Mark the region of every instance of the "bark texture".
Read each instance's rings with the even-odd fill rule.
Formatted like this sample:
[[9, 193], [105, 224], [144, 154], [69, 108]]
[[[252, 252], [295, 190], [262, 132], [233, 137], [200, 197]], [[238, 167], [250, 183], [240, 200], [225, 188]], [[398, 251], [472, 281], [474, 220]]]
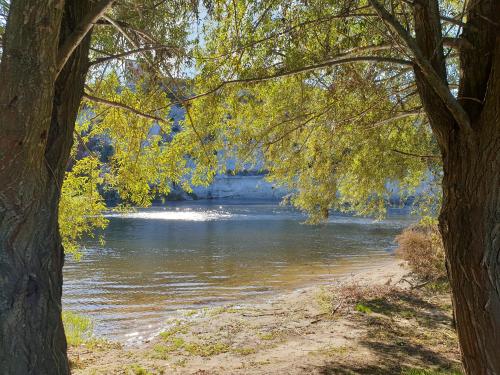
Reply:
[[[470, 375], [500, 375], [500, 35], [498, 31], [500, 24], [500, 2], [495, 0], [480, 0], [471, 4], [467, 10], [467, 22], [462, 35], [473, 47], [460, 50], [461, 69], [460, 86], [457, 99], [468, 115], [471, 128], [467, 129], [457, 123], [424, 75], [416, 68], [415, 73], [420, 96], [439, 144], [443, 159], [443, 205], [440, 217], [440, 227], [446, 251], [448, 272], [452, 289], [455, 318], [465, 372]], [[443, 81], [447, 84], [437, 0], [416, 0], [414, 9], [416, 42]]]
[[0, 344], [0, 374], [69, 374], [69, 367], [66, 354], [66, 342], [61, 316], [62, 270], [64, 255], [58, 228], [58, 204], [61, 186], [72, 143], [74, 125], [83, 91], [83, 86], [88, 64], [89, 37], [87, 36], [73, 54], [56, 80], [58, 49], [72, 33], [78, 23], [89, 10], [89, 1], [65, 1], [13, 0], [11, 6], [5, 37], [5, 46], [0, 69], [1, 90], [0, 95]]

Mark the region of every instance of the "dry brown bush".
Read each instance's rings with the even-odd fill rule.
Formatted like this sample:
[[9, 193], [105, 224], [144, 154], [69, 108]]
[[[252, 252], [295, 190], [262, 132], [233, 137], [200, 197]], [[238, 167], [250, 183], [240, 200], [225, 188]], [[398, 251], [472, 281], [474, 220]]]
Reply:
[[445, 255], [442, 238], [436, 225], [414, 225], [404, 230], [401, 234], [396, 237], [396, 241], [398, 244], [398, 248], [395, 253], [408, 262], [409, 266], [414, 274], [419, 278], [425, 281], [434, 281], [446, 279]]

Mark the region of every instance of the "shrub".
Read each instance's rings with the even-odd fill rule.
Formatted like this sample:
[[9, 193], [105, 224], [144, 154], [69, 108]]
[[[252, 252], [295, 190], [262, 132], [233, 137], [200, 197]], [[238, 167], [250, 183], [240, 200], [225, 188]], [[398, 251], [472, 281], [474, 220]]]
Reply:
[[398, 248], [395, 253], [406, 261], [414, 274], [419, 278], [425, 281], [436, 281], [446, 279], [445, 254], [441, 236], [438, 230], [437, 225], [424, 223], [412, 226], [404, 230], [401, 234], [396, 237], [396, 241], [398, 244]]

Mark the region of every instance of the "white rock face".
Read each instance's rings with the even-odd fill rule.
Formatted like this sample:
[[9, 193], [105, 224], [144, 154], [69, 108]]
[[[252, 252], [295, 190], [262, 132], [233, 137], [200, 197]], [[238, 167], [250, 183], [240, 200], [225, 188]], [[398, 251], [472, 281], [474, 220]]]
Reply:
[[285, 189], [276, 187], [264, 180], [263, 176], [238, 176], [218, 175], [210, 186], [206, 187], [195, 187], [193, 191], [199, 199], [239, 198], [248, 199], [261, 199], [266, 200], [268, 199], [279, 200], [288, 193]]

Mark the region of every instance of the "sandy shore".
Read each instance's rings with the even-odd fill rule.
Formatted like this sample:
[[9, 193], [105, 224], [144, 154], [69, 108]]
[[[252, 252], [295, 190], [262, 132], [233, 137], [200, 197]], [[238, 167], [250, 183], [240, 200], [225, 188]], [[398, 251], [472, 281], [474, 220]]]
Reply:
[[328, 286], [312, 286], [281, 294], [266, 301], [188, 311], [180, 318], [165, 322], [165, 331], [158, 337], [139, 347], [126, 347], [101, 343], [69, 349], [74, 374], [315, 374], [405, 374], [413, 368], [438, 368], [448, 372], [457, 367], [459, 358], [455, 333], [451, 325], [450, 301], [447, 293], [410, 289], [406, 270], [394, 256], [379, 260], [368, 270], [336, 278]]

